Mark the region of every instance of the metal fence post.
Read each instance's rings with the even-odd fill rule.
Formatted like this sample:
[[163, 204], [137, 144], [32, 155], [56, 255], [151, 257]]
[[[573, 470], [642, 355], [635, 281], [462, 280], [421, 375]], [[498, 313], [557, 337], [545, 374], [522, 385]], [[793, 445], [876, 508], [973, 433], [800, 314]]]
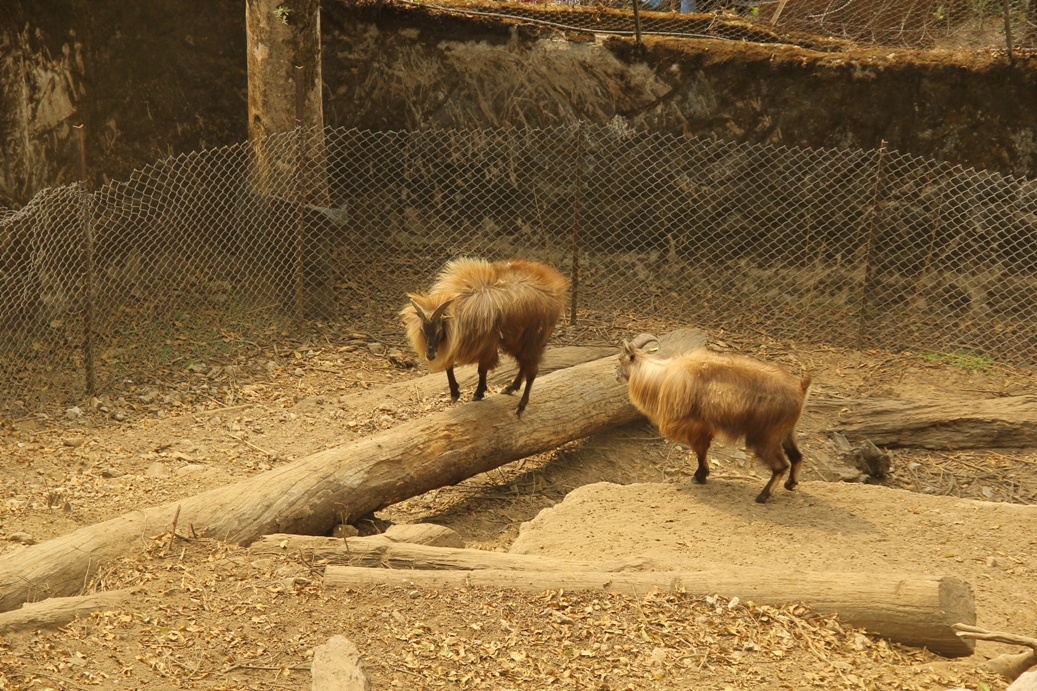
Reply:
[[1003, 0], [1004, 22], [1006, 41], [1007, 53], [1009, 61], [1013, 62], [1013, 46], [1011, 22], [1010, 0]]
[[865, 272], [862, 287], [861, 307], [860, 307], [856, 340], [856, 346], [858, 350], [862, 349], [863, 335], [865, 319], [869, 301], [868, 296], [871, 278], [874, 243], [879, 214], [879, 209], [883, 168], [887, 142], [882, 139], [878, 152], [875, 179], [873, 190], [873, 201], [871, 206], [870, 223], [865, 263]]
[[84, 342], [83, 346], [86, 394], [92, 397], [96, 392], [96, 380], [93, 341], [94, 302], [93, 267], [94, 244], [91, 218], [90, 201], [91, 197], [88, 189], [86, 155], [86, 140], [84, 124], [74, 126], [78, 137], [78, 163], [81, 199], [80, 207], [84, 279], [84, 313], [83, 322]]
[[576, 165], [574, 187], [573, 211], [572, 250], [571, 283], [571, 304], [570, 325], [576, 326], [577, 321], [579, 277], [579, 254], [580, 214], [582, 187], [583, 152], [583, 130], [581, 121], [576, 124]]
[[305, 314], [304, 289], [305, 210], [306, 198], [305, 171], [304, 112], [305, 105], [304, 76], [304, 66], [294, 66], [295, 92], [295, 119], [297, 146], [295, 172], [295, 192], [297, 212], [297, 222], [295, 244], [294, 271], [294, 308], [296, 321], [299, 325], [303, 325]]
[[[643, 50], [640, 14], [640, 4], [641, 0], [632, 0], [633, 14], [635, 33], [636, 45]], [[1005, 0], [1006, 4], [1009, 0]]]

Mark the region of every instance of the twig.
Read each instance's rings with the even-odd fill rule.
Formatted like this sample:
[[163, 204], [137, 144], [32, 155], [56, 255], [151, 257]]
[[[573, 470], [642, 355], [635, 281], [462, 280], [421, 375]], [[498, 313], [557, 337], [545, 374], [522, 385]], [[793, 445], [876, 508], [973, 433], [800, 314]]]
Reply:
[[258, 665], [236, 664], [218, 672], [221, 674], [227, 674], [238, 669], [243, 669], [267, 671], [279, 671], [283, 669], [288, 669], [298, 671], [311, 671], [311, 665], [274, 666], [268, 665]]
[[957, 623], [951, 627], [957, 631], [956, 636], [963, 638], [991, 641], [1002, 643], [1021, 645], [1032, 649], [1037, 653], [1037, 638], [1033, 638], [1010, 633], [994, 632], [975, 626], [961, 623]]
[[209, 415], [253, 407], [267, 408], [261, 404], [253, 403], [231, 406], [230, 406], [207, 410], [195, 411], [192, 415]]
[[171, 533], [174, 539], [177, 537], [176, 530], [181, 509], [181, 505], [178, 504], [172, 523]]
[[228, 432], [228, 435], [246, 445], [260, 452], [269, 457], [273, 457], [277, 455], [276, 454], [266, 450], [248, 441], [242, 437], [232, 434]]
[[85, 689], [87, 688], [71, 680], [54, 674], [48, 673], [37, 673], [40, 677], [48, 678], [61, 683], [67, 684], [73, 687], [80, 689]]

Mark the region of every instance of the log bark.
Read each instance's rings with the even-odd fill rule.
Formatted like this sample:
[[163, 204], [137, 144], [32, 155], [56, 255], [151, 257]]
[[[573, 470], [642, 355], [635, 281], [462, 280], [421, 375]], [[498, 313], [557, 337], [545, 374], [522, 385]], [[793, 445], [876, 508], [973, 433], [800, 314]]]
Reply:
[[[414, 379], [382, 385], [348, 394], [340, 398], [340, 406], [347, 410], [373, 410], [384, 404], [396, 405], [401, 401], [419, 402], [428, 398], [449, 396], [446, 374], [436, 373]], [[616, 354], [616, 349], [602, 346], [563, 346], [547, 349], [541, 364], [540, 376]], [[495, 370], [488, 375], [488, 382], [492, 387], [509, 384], [517, 372], [516, 365], [509, 357]], [[461, 367], [455, 373], [463, 394], [474, 390], [478, 379], [475, 367]], [[309, 408], [318, 408], [314, 398], [300, 400], [294, 410], [302, 412]]]
[[[161, 506], [137, 510], [27, 548], [0, 562], [0, 612], [10, 610], [43, 591], [56, 596], [74, 594], [99, 566], [139, 548], [143, 537], [170, 531], [178, 510], [180, 526], [190, 525], [206, 536], [245, 545], [269, 533], [326, 534], [340, 520], [347, 522], [397, 502], [443, 486], [450, 485], [505, 464], [636, 419], [640, 416], [627, 397], [626, 386], [615, 379], [616, 358], [607, 357], [537, 378], [528, 410], [516, 418], [512, 396], [492, 395], [480, 402], [464, 403], [229, 485]], [[705, 344], [703, 332], [688, 328], [662, 338], [663, 349], [684, 350]]]
[[858, 442], [867, 439], [879, 446], [916, 447], [938, 450], [997, 447], [1037, 447], [1037, 396], [1018, 396], [1004, 398], [957, 401], [930, 399], [827, 399], [815, 397], [808, 400], [807, 410], [836, 421], [828, 430], [841, 432], [849, 441]]
[[786, 571], [735, 566], [690, 572], [627, 572], [480, 570], [412, 571], [331, 565], [325, 569], [325, 587], [359, 588], [374, 585], [415, 586], [433, 588], [473, 586], [516, 589], [533, 592], [552, 590], [602, 590], [639, 596], [654, 588], [672, 592], [679, 589], [696, 596], [716, 594], [774, 606], [801, 602], [824, 614], [837, 614], [841, 621], [907, 645], [925, 647], [947, 657], [971, 656], [975, 642], [957, 637], [953, 624], [976, 622], [972, 586], [956, 578], [882, 574]]
[[446, 527], [433, 524], [397, 524], [389, 527], [382, 536], [374, 537], [383, 537], [395, 543], [407, 543], [437, 547], [464, 548], [464, 541], [456, 531]]
[[251, 554], [297, 554], [306, 561], [327, 560], [327, 564], [378, 567], [393, 569], [477, 570], [489, 569], [519, 571], [591, 571], [608, 572], [642, 570], [654, 566], [650, 559], [635, 557], [605, 562], [567, 560], [544, 556], [505, 553], [482, 550], [444, 547], [398, 542], [382, 536], [348, 538], [344, 540], [324, 537], [277, 534], [262, 537], [250, 546]]
[[276, 210], [263, 234], [248, 240], [263, 240], [261, 245], [244, 247], [247, 252], [265, 251], [291, 281], [277, 281], [276, 289], [286, 291], [280, 298], [300, 318], [328, 319], [337, 316], [331, 262], [331, 237], [322, 224], [302, 212], [309, 204], [325, 208], [329, 202], [327, 166], [324, 135], [321, 59], [320, 0], [245, 0], [248, 86], [248, 124], [254, 164], [255, 203], [277, 209], [289, 199], [295, 208], [290, 225], [293, 241], [283, 244], [274, 234], [285, 234]]
[[83, 618], [96, 611], [121, 608], [131, 601], [131, 590], [116, 590], [74, 597], [54, 597], [38, 602], [25, 604], [19, 609], [7, 612], [0, 613], [0, 634], [6, 634], [20, 631], [46, 629], [54, 629], [67, 624], [77, 618]]

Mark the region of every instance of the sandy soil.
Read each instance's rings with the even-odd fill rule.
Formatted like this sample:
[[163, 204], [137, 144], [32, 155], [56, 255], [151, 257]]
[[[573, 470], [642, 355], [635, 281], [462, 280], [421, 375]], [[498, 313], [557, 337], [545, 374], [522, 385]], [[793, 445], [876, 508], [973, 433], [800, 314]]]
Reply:
[[[377, 587], [338, 592], [322, 587], [320, 566], [292, 558], [253, 557], [246, 550], [205, 538], [188, 542], [144, 535], [138, 552], [101, 570], [86, 589], [137, 588], [133, 607], [99, 614], [56, 631], [3, 634], [0, 644], [0, 688], [308, 688], [313, 648], [339, 633], [356, 642], [377, 688], [540, 688], [652, 689], [715, 688], [1005, 688], [1005, 683], [977, 666], [999, 647], [981, 643], [977, 657], [946, 664], [931, 654], [870, 638], [802, 608], [769, 609], [678, 595], [535, 594], [479, 589], [448, 591]], [[950, 453], [895, 449], [893, 474], [881, 486], [831, 481], [847, 474], [824, 430], [826, 421], [807, 414], [801, 426], [806, 481], [792, 494], [781, 489], [765, 507], [750, 501], [764, 481], [759, 469], [739, 448], [716, 448], [714, 474], [706, 486], [692, 484], [687, 451], [663, 440], [644, 422], [616, 429], [395, 505], [359, 526], [371, 532], [390, 522], [432, 522], [455, 529], [471, 548], [586, 556], [643, 553], [690, 566], [708, 561], [764, 566], [780, 561], [786, 567], [901, 570], [960, 576], [975, 587], [980, 625], [1037, 635], [1032, 584], [1037, 556], [1032, 504], [1037, 500], [1037, 449], [981, 449]], [[8, 421], [0, 446], [0, 560], [34, 543], [134, 509], [196, 494], [447, 406], [446, 392], [432, 400], [403, 400], [376, 410], [353, 410], [341, 403], [354, 391], [425, 373], [409, 368], [391, 340], [384, 347], [303, 343], [282, 351], [257, 373], [191, 372], [221, 394], [192, 398], [170, 392], [190, 390], [179, 381], [159, 382], [100, 410]], [[727, 334], [712, 341], [716, 347], [750, 352], [795, 370], [813, 368], [818, 395], [979, 398], [1037, 392], [1032, 373], [1003, 369], [973, 372], [913, 355], [811, 348]], [[561, 330], [561, 343], [614, 343], [622, 334], [591, 335]]]

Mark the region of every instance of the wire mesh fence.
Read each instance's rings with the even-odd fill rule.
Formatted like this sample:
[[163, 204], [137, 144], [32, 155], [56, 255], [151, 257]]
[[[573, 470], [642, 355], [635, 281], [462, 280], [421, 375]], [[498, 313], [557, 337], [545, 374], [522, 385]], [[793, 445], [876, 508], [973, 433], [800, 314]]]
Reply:
[[1037, 364], [1037, 182], [967, 169], [886, 150], [823, 150], [736, 144], [584, 125], [551, 129], [388, 132], [341, 130], [288, 132], [265, 140], [188, 154], [151, 165], [91, 193], [76, 185], [47, 189], [18, 211], [0, 212], [0, 387], [9, 410], [84, 399], [88, 371], [98, 391], [118, 394], [165, 373], [202, 378], [244, 365], [251, 349], [269, 348], [309, 320], [335, 320], [382, 333], [399, 333], [397, 312], [409, 291], [425, 288], [445, 261], [460, 255], [549, 261], [574, 279], [574, 321], [615, 323], [630, 315], [655, 315], [717, 329], [845, 347], [966, 353], [1022, 366]]
[[[513, 4], [456, 6], [449, 3], [419, 3], [426, 9], [444, 13], [503, 17], [516, 22], [573, 30], [627, 36], [672, 36], [788, 44], [823, 50], [841, 50], [847, 46], [822, 42], [818, 37], [894, 47], [978, 50], [994, 49], [1022, 51], [1037, 49], [1037, 29], [1030, 0], [791, 0], [638, 0], [640, 15], [635, 21], [633, 0], [562, 0], [555, 2], [535, 2], [524, 6]], [[405, 4], [419, 4], [414, 0], [399, 0]]]

